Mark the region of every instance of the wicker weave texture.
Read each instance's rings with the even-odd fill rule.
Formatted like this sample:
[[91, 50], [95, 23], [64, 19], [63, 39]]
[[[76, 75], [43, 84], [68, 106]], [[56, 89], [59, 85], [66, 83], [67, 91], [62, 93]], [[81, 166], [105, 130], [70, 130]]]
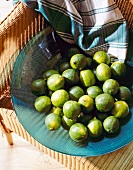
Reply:
[[[11, 102], [10, 91], [10, 82], [11, 74], [15, 60], [20, 51], [28, 41], [40, 31], [45, 28], [46, 24], [47, 24], [41, 14], [40, 14], [29, 8], [25, 5], [19, 2], [18, 4], [8, 17], [0, 24], [0, 83], [0, 112], [2, 116], [7, 127], [20, 136], [35, 146], [42, 151], [46, 153], [67, 167], [72, 170], [113, 170], [111, 169], [118, 170], [116, 169], [123, 170], [131, 170], [133, 167], [133, 143], [132, 143], [112, 153], [107, 154], [102, 156], [86, 158], [68, 156], [51, 150], [43, 146], [31, 137], [22, 126], [18, 120], [16, 116]], [[116, 0], [119, 7], [130, 28], [133, 28], [133, 4], [132, 6], [133, 1], [125, 0]]]
[[22, 126], [17, 119], [14, 111], [9, 109], [7, 114], [7, 109], [3, 109], [5, 108], [1, 109], [0, 108], [0, 112], [1, 112], [7, 127], [8, 128], [26, 140], [39, 149], [53, 158], [65, 166], [72, 170], [117, 170], [131, 170], [132, 167], [133, 169], [133, 154], [132, 150], [133, 146], [133, 142], [128, 145], [114, 152], [100, 156], [87, 158], [75, 157], [62, 154], [49, 149], [37, 142], [34, 138], [30, 136], [27, 132]]

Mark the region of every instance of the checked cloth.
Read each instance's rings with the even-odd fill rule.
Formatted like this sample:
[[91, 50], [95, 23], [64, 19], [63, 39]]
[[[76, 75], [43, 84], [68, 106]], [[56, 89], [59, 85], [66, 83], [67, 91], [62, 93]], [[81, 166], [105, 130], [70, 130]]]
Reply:
[[113, 0], [21, 0], [25, 3], [30, 7], [42, 13], [45, 18], [50, 24], [59, 36], [65, 41], [71, 44], [77, 44], [83, 51], [91, 56], [98, 50], [104, 50], [111, 55], [124, 62], [126, 58], [128, 46], [128, 39], [129, 35], [128, 31], [127, 24], [116, 4]]

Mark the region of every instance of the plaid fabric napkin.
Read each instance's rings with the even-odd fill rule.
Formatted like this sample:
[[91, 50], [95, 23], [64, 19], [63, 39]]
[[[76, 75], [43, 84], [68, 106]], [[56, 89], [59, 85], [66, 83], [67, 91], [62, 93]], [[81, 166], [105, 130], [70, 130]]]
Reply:
[[21, 0], [25, 3], [30, 7], [35, 9], [37, 11], [41, 12], [46, 19], [51, 25], [60, 37], [67, 42], [71, 44], [76, 44], [89, 55], [93, 55], [96, 51], [100, 50], [104, 50], [113, 56], [124, 62], [126, 58], [128, 46], [128, 30], [126, 22], [116, 4], [113, 0], [56, 0]]

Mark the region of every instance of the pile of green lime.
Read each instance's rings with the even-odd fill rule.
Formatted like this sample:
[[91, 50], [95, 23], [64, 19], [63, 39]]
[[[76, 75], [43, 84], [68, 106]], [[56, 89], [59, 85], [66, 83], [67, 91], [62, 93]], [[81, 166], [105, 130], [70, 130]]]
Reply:
[[86, 56], [81, 53], [75, 54], [64, 60], [57, 66], [51, 70], [45, 70], [42, 76], [42, 79], [37, 79], [32, 82], [31, 89], [32, 93], [36, 96], [36, 100], [34, 101], [34, 105], [36, 110], [43, 113], [47, 113], [45, 120], [45, 125], [50, 131], [59, 129], [61, 126], [65, 130], [67, 130], [71, 139], [77, 142], [81, 142], [87, 139], [92, 138], [97, 138], [105, 133], [115, 133], [119, 130], [121, 125], [120, 120], [128, 116], [129, 114], [129, 104], [131, 96], [131, 92], [129, 88], [124, 85], [123, 80], [126, 75], [126, 66], [124, 62], [118, 61], [111, 63], [111, 56], [104, 51], [98, 51], [92, 56], [94, 57]]

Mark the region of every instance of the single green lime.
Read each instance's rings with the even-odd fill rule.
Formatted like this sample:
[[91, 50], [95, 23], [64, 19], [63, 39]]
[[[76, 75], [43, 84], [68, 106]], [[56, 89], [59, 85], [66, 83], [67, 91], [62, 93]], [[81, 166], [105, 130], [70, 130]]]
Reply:
[[111, 111], [112, 115], [118, 118], [122, 118], [126, 117], [129, 113], [129, 108], [128, 104], [124, 101], [118, 101], [114, 103], [114, 106], [112, 110]]
[[68, 118], [64, 115], [62, 118], [62, 126], [65, 130], [69, 130], [72, 125], [76, 123], [76, 119], [70, 119]]
[[94, 102], [93, 98], [88, 95], [84, 95], [80, 97], [78, 101], [78, 102], [81, 106], [81, 109], [83, 113], [88, 113], [93, 110], [94, 106]]
[[47, 84], [45, 80], [41, 79], [37, 79], [33, 81], [31, 85], [31, 89], [32, 93], [36, 96], [46, 95], [47, 91]]
[[104, 63], [102, 63], [98, 65], [96, 69], [96, 76], [99, 81], [105, 81], [111, 78], [111, 71], [110, 67], [106, 64]]
[[131, 92], [129, 88], [125, 86], [120, 86], [118, 90], [118, 95], [117, 96], [119, 100], [122, 100], [128, 102], [131, 98]]
[[34, 103], [35, 109], [40, 112], [48, 112], [51, 108], [52, 104], [50, 98], [47, 96], [39, 96], [41, 97], [37, 97]]
[[103, 92], [102, 89], [98, 86], [92, 86], [87, 88], [87, 93], [90, 97], [95, 98], [100, 94], [104, 93]]
[[86, 56], [85, 56], [82, 54], [76, 54], [72, 56], [70, 60], [70, 64], [73, 69], [80, 70], [84, 69], [87, 65], [87, 60]]
[[77, 101], [69, 100], [66, 102], [65, 103], [63, 106], [63, 112], [66, 117], [70, 119], [76, 119], [80, 113], [81, 112], [81, 108], [79, 103]]
[[51, 101], [54, 106], [59, 107], [63, 107], [64, 103], [68, 101], [69, 99], [69, 95], [67, 91], [63, 89], [60, 89], [54, 92], [53, 93], [51, 97]]
[[50, 111], [52, 113], [54, 113], [60, 116], [61, 117], [63, 117], [64, 113], [63, 115], [63, 111], [62, 108], [56, 107], [54, 105]]
[[106, 64], [110, 63], [109, 62], [109, 58], [108, 54], [104, 51], [98, 51], [94, 54], [93, 59], [97, 64], [105, 63]]
[[45, 125], [47, 128], [47, 129], [51, 131], [51, 130], [55, 130], [59, 129], [59, 128], [61, 124], [61, 120], [60, 116], [54, 113], [51, 113], [47, 115], [45, 119]]
[[114, 116], [109, 116], [104, 120], [103, 125], [103, 126], [106, 132], [110, 133], [114, 133], [117, 132], [120, 126], [119, 120]]
[[67, 57], [70, 58], [74, 55], [76, 54], [80, 54], [80, 52], [79, 48], [75, 47], [72, 47], [68, 49], [67, 53]]
[[87, 57], [87, 66], [89, 69], [92, 65], [92, 63], [93, 59], [89, 57]]
[[70, 63], [71, 62], [66, 61], [62, 63], [61, 64], [59, 67], [60, 74], [61, 73], [62, 73], [66, 70], [70, 68], [71, 68]]
[[118, 81], [117, 81], [113, 79], [109, 79], [105, 81], [103, 85], [103, 92], [106, 93], [111, 94], [109, 95], [114, 95], [118, 92], [119, 86], [119, 85]]
[[84, 95], [84, 90], [79, 86], [74, 86], [70, 88], [68, 92], [69, 94], [70, 99], [73, 100], [78, 101], [79, 98]]
[[88, 69], [86, 70], [84, 70], [80, 71], [80, 80], [83, 86], [88, 87], [89, 87], [95, 84], [96, 83], [96, 79], [94, 73], [93, 74], [92, 70]]
[[69, 84], [75, 84], [79, 82], [79, 76], [77, 71], [73, 69], [69, 69], [65, 70], [62, 74], [62, 75], [65, 79], [65, 81]]
[[96, 115], [97, 119], [101, 120], [102, 122], [105, 118], [109, 117], [108, 116], [107, 112], [98, 112]]
[[91, 114], [84, 114], [81, 112], [77, 119], [77, 122], [80, 123], [84, 124], [86, 127], [88, 123], [93, 117], [93, 115]]
[[55, 91], [64, 87], [65, 80], [64, 77], [59, 74], [54, 74], [50, 76], [47, 80], [47, 84], [48, 88], [52, 91]]
[[95, 98], [95, 103], [97, 110], [99, 110], [101, 112], [107, 112], [111, 110], [114, 106], [114, 99], [110, 94], [104, 93], [99, 95]]
[[51, 69], [52, 70], [48, 70], [44, 71], [43, 75], [43, 79], [46, 79], [47, 81], [47, 78], [54, 74], [59, 74], [57, 70]]
[[113, 62], [110, 67], [111, 69], [112, 76], [116, 79], [120, 79], [124, 77], [126, 74], [126, 65], [121, 61], [115, 61], [117, 62]]
[[86, 126], [80, 123], [76, 123], [74, 124], [70, 127], [69, 132], [70, 138], [76, 142], [81, 142], [85, 140], [86, 138], [87, 140], [88, 135], [88, 131]]
[[99, 120], [95, 118], [91, 119], [93, 120], [90, 120], [87, 126], [89, 131], [89, 135], [92, 137], [97, 137], [101, 135], [103, 131], [103, 129], [102, 122]]

